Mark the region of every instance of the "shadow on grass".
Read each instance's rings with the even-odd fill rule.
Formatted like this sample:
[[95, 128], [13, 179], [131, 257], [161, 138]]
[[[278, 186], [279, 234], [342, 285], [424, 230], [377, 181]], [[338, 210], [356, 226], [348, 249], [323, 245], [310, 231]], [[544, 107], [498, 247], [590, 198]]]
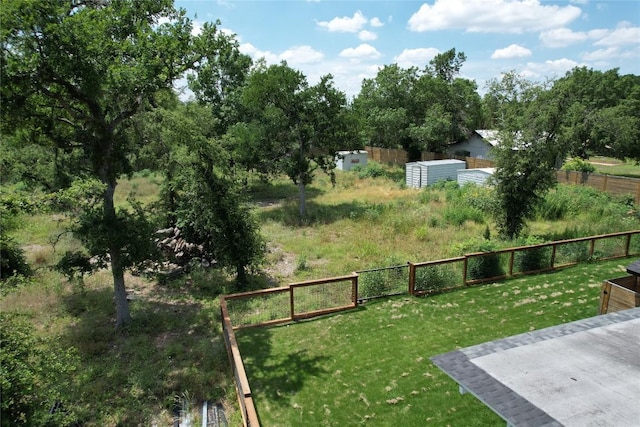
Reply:
[[260, 401], [260, 395], [264, 396], [266, 401], [273, 402], [283, 407], [291, 405], [290, 398], [303, 388], [306, 381], [310, 378], [328, 374], [327, 370], [322, 367], [324, 361], [328, 360], [328, 356], [310, 356], [306, 350], [298, 350], [286, 348], [273, 348], [271, 328], [252, 328], [243, 330], [237, 337], [245, 368], [249, 377], [252, 392], [255, 398]]
[[133, 324], [119, 332], [114, 328], [115, 310], [112, 291], [106, 288], [66, 296], [63, 302], [74, 319], [64, 330], [60, 339], [60, 347], [75, 347], [81, 360], [72, 380], [75, 390], [74, 394], [66, 399], [65, 406], [76, 413], [77, 417], [94, 425], [112, 424], [117, 425], [146, 425], [162, 412], [168, 417], [178, 401], [186, 397], [196, 402], [208, 399], [213, 401], [223, 399], [229, 386], [227, 357], [220, 331], [220, 320], [217, 306], [200, 301], [155, 300], [142, 298], [130, 302]]
[[[299, 196], [299, 192], [297, 186], [290, 181], [262, 182], [258, 181], [252, 183], [248, 189], [251, 200], [259, 204], [266, 201], [273, 202], [275, 201], [280, 202], [287, 200], [298, 200]], [[316, 187], [307, 186], [305, 191], [307, 199], [312, 199], [322, 194], [322, 190]]]
[[370, 220], [374, 220], [387, 209], [392, 209], [392, 205], [387, 205], [365, 202], [356, 201], [331, 205], [327, 205], [310, 202], [307, 203], [307, 216], [300, 219], [298, 202], [288, 201], [279, 206], [259, 213], [259, 219], [261, 222], [269, 220], [282, 223], [287, 226], [306, 226], [330, 224], [343, 219], [351, 219], [356, 220], [362, 218], [366, 218]]

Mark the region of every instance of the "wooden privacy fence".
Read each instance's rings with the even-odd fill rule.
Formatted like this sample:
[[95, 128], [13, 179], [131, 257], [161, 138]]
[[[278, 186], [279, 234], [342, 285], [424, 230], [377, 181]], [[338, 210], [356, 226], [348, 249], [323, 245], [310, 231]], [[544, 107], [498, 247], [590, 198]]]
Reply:
[[[487, 281], [550, 270], [577, 264], [582, 261], [621, 258], [640, 254], [640, 230], [629, 231], [523, 246], [488, 252], [471, 253], [460, 257], [388, 267], [360, 271], [343, 276], [295, 283], [281, 287], [221, 296], [220, 303], [224, 338], [235, 381], [244, 425], [250, 427], [260, 425], [234, 331], [240, 328], [280, 324], [356, 308], [360, 300], [390, 295], [405, 294], [417, 296], [446, 291]], [[358, 285], [362, 278], [363, 286]]]
[[[558, 183], [568, 184], [581, 185], [593, 188], [615, 195], [629, 195], [634, 198], [635, 203], [640, 203], [640, 179], [609, 175], [571, 171], [558, 170], [556, 173]], [[400, 149], [390, 149], [374, 147], [365, 147], [370, 159], [378, 162], [392, 164], [401, 166], [407, 163], [407, 155], [405, 151]], [[421, 161], [439, 160], [446, 159], [456, 159], [466, 161], [466, 169], [485, 168], [489, 168], [494, 167], [494, 162], [490, 160], [471, 157], [458, 156], [446, 153], [421, 152]]]
[[640, 179], [590, 173], [585, 173], [573, 171], [557, 171], [557, 182], [562, 183], [587, 186], [593, 188], [612, 194], [619, 195], [629, 195], [633, 197], [636, 203], [640, 203]]

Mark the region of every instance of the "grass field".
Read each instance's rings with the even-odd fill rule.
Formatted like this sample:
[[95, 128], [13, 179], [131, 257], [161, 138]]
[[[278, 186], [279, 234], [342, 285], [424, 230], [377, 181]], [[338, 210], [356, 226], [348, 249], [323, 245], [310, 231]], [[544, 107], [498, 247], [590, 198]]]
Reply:
[[640, 165], [634, 162], [624, 162], [620, 160], [606, 157], [593, 157], [588, 160], [596, 167], [596, 173], [614, 175], [635, 178], [640, 178]]
[[[69, 282], [52, 268], [66, 250], [80, 250], [83, 245], [63, 230], [67, 220], [61, 212], [19, 216], [11, 236], [20, 244], [36, 274], [32, 277], [1, 288], [0, 313], [14, 315], [29, 323], [44, 352], [58, 356], [71, 374], [60, 377], [56, 397], [63, 401], [68, 412], [90, 426], [170, 424], [175, 403], [187, 398], [195, 403], [205, 399], [224, 403], [231, 426], [239, 423], [234, 387], [221, 334], [218, 295], [237, 291], [232, 278], [217, 270], [198, 270], [168, 283], [127, 275], [126, 282], [134, 324], [122, 333], [114, 331], [113, 283], [108, 270], [86, 277], [83, 286]], [[385, 176], [376, 179], [338, 171], [336, 188], [322, 175], [309, 187], [309, 217], [301, 222], [297, 216], [297, 188], [284, 178], [268, 184], [252, 182], [250, 194], [270, 249], [261, 275], [254, 278], [256, 287], [277, 285], [350, 273], [357, 270], [439, 259], [458, 254], [470, 240], [481, 238], [488, 228], [495, 240], [496, 232], [488, 210], [483, 207], [487, 190], [441, 188], [426, 190], [405, 189], [402, 168], [385, 168]], [[378, 401], [401, 409], [412, 403], [411, 414], [421, 404], [412, 402], [435, 385], [431, 384], [390, 393], [402, 384], [405, 373], [415, 381], [419, 369], [427, 365], [427, 355], [494, 336], [475, 325], [490, 314], [456, 311], [459, 301], [439, 302], [449, 294], [422, 300], [392, 300], [369, 303], [356, 312], [324, 319], [326, 332], [308, 331], [308, 338], [317, 334], [319, 348], [285, 352], [271, 337], [281, 330], [296, 330], [300, 326], [253, 331], [259, 353], [254, 353], [253, 365], [276, 364], [264, 380], [256, 378], [256, 391], [264, 384], [262, 394], [282, 394], [285, 398], [258, 402], [283, 411], [272, 415], [260, 405], [261, 415], [274, 426], [302, 413], [323, 425], [326, 408], [291, 399], [293, 390], [312, 395], [310, 378], [330, 378], [339, 370], [346, 372], [362, 365], [360, 380], [348, 383], [336, 376], [336, 383], [349, 385], [326, 390], [340, 399], [336, 411], [340, 412], [341, 401], [350, 402], [358, 414], [385, 425], [385, 415], [374, 406]], [[545, 208], [555, 219], [538, 215], [530, 221], [525, 232], [547, 238], [574, 237], [640, 228], [640, 213], [626, 202], [586, 189], [562, 186], [548, 195]], [[408, 338], [406, 343], [379, 360], [400, 358], [399, 373], [389, 367], [392, 377], [383, 377], [367, 345], [380, 348], [379, 330], [386, 328]], [[157, 198], [158, 177], [138, 175], [119, 184], [116, 203], [122, 207], [131, 191], [146, 205]], [[333, 344], [322, 338], [331, 330], [345, 331], [336, 341], [348, 340], [357, 345], [328, 365], [323, 352]], [[432, 331], [463, 320], [471, 331], [445, 343], [434, 340]], [[493, 286], [465, 290], [451, 295], [473, 295], [464, 305], [494, 312], [496, 304], [485, 302], [483, 295]], [[427, 415], [438, 425], [453, 408], [464, 413], [469, 397], [462, 401], [443, 402], [438, 415]], [[351, 322], [372, 311], [396, 310], [359, 328], [359, 332], [349, 332]], [[410, 341], [437, 343], [416, 356], [406, 348]], [[378, 377], [384, 384], [372, 383], [370, 391], [354, 404], [348, 392], [360, 390]], [[40, 381], [39, 396], [44, 407], [51, 404], [54, 394]], [[569, 309], [585, 309], [585, 316], [593, 312], [593, 301], [583, 304], [576, 300]], [[493, 415], [477, 404], [476, 410], [489, 420]], [[548, 316], [534, 314], [535, 328]], [[436, 376], [438, 383], [446, 384], [435, 370], [421, 371]], [[508, 321], [499, 328], [513, 334]], [[371, 343], [355, 343], [366, 335]], [[293, 403], [302, 407], [286, 412]], [[287, 369], [288, 381], [278, 369]], [[422, 362], [409, 363], [422, 356]]]
[[454, 425], [475, 426], [498, 425], [504, 422], [471, 395], [460, 395], [456, 384], [430, 362], [428, 357], [483, 342], [597, 315], [600, 285], [603, 279], [624, 276], [628, 260], [615, 260], [594, 264], [585, 264], [548, 274], [535, 275], [424, 298], [398, 297], [370, 302], [353, 311], [285, 326], [239, 330], [237, 336], [261, 423], [266, 426], [395, 426]]

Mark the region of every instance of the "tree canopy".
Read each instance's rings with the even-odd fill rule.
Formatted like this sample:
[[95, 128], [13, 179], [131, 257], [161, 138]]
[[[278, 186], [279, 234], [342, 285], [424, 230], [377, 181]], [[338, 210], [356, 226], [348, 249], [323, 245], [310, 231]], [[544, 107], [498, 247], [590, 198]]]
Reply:
[[435, 57], [421, 71], [416, 67], [404, 69], [396, 64], [384, 65], [373, 79], [363, 79], [361, 91], [354, 100], [354, 107], [364, 122], [367, 136], [371, 145], [390, 148], [403, 148], [408, 154], [410, 161], [419, 160], [421, 151], [444, 152], [449, 144], [465, 139], [480, 124], [481, 114], [481, 100], [477, 92], [476, 84], [472, 81], [457, 77], [466, 58], [465, 54], [452, 49]]
[[116, 210], [113, 197], [119, 176], [130, 170], [130, 154], [137, 141], [130, 138], [127, 131], [133, 120], [145, 105], [153, 105], [155, 95], [162, 89], [171, 88], [174, 81], [188, 70], [217, 65], [217, 58], [225, 57], [237, 46], [213, 24], [205, 24], [200, 36], [191, 36], [192, 24], [182, 11], [175, 10], [171, 0], [121, 0], [82, 2], [16, 0], [2, 2], [1, 15], [2, 64], [3, 132], [27, 127], [39, 139], [46, 138], [48, 143], [65, 152], [80, 152], [83, 168], [71, 172], [76, 177], [94, 177], [102, 183], [102, 206], [99, 217], [89, 216], [96, 224], [85, 226], [103, 233], [93, 233], [95, 238], [91, 247], [97, 255], [109, 260], [113, 276], [117, 311], [117, 326], [123, 326], [131, 321], [126, 296], [123, 271], [129, 258], [125, 251], [133, 245], [122, 246], [129, 214]]
[[310, 86], [302, 73], [283, 63], [275, 65], [258, 64], [252, 71], [242, 92], [241, 101], [243, 120], [230, 129], [230, 137], [234, 139], [239, 161], [247, 167], [266, 175], [283, 172], [298, 186], [300, 200], [299, 207], [301, 218], [306, 215], [306, 200], [305, 189], [313, 180], [314, 173], [317, 168], [333, 177], [336, 151], [362, 147], [357, 125], [347, 104], [346, 96], [334, 86], [331, 74], [322, 76], [316, 85]]

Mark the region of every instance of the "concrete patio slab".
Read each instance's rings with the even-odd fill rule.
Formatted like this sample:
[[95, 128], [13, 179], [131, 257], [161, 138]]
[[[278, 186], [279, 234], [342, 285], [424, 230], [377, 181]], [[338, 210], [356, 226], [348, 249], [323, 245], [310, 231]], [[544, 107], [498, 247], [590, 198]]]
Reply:
[[640, 426], [640, 307], [582, 320], [486, 343], [433, 357], [432, 361], [457, 382], [502, 417], [510, 426]]

